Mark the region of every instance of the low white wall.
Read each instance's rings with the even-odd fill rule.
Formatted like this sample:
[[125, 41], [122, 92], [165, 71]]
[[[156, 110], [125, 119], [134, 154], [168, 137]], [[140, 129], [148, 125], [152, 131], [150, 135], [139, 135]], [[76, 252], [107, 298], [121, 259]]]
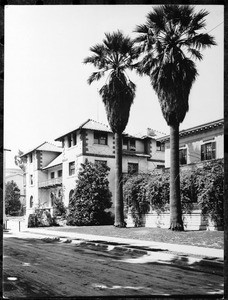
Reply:
[[[183, 218], [184, 228], [186, 230], [212, 230], [210, 231], [219, 230], [223, 230], [223, 228], [222, 227], [218, 227], [206, 217], [202, 216], [201, 211], [202, 210], [193, 210], [191, 214], [183, 214]], [[158, 215], [157, 212], [153, 211], [145, 215], [145, 216], [142, 221], [143, 226], [151, 228], [161, 228], [168, 229], [170, 225], [170, 216], [169, 212], [165, 212]], [[134, 222], [131, 214], [129, 212], [127, 220], [127, 227], [134, 227]]]

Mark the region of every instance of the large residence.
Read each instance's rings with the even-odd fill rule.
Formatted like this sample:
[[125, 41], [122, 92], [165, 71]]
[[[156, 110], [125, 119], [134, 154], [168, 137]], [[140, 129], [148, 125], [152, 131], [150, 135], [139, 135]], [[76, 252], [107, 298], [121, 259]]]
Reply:
[[[27, 216], [34, 211], [36, 207], [48, 209], [52, 214], [53, 206], [53, 198], [54, 194], [62, 195], [64, 203], [67, 207], [76, 185], [77, 175], [81, 165], [85, 161], [105, 163], [110, 169], [109, 178], [110, 190], [114, 196], [115, 139], [113, 134], [109, 127], [93, 120], [89, 119], [73, 130], [62, 135], [54, 140], [62, 144], [59, 146], [46, 142], [31, 150], [22, 155], [27, 158], [26, 169], [26, 212]], [[147, 128], [146, 134], [131, 135], [123, 134], [123, 173], [149, 173], [170, 167], [170, 137]], [[204, 161], [214, 160], [223, 158], [224, 137], [223, 126], [224, 121], [222, 119], [215, 121], [184, 130], [180, 131], [179, 137], [180, 153], [180, 164], [182, 168], [196, 168], [201, 165]], [[185, 216], [185, 226], [189, 229], [206, 229], [206, 224], [201, 215], [201, 211], [197, 210], [189, 216]], [[151, 212], [145, 216], [145, 227], [162, 227], [167, 228], [169, 225], [169, 214], [158, 217]]]
[[[45, 142], [37, 147], [23, 154], [27, 159], [26, 168], [26, 177], [27, 215], [33, 212], [36, 207], [49, 209], [52, 213], [53, 205], [53, 193], [62, 193], [65, 206], [68, 206], [70, 198], [75, 188], [77, 175], [80, 167], [85, 161], [106, 163], [110, 170], [109, 176], [110, 190], [114, 196], [114, 177], [115, 155], [115, 141], [114, 136], [109, 127], [93, 120], [89, 119], [73, 130], [62, 135], [55, 139], [56, 142], [61, 142], [62, 146], [58, 146]], [[127, 134], [123, 134], [123, 173], [132, 173], [137, 172], [148, 173], [164, 167], [164, 152], [161, 147], [160, 142], [155, 141], [159, 134], [149, 128], [146, 135], [131, 136]]]

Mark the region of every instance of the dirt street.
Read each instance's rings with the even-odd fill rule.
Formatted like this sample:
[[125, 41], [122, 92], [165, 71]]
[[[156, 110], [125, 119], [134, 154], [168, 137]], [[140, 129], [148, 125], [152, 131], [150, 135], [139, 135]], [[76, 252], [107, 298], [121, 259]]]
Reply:
[[135, 297], [143, 295], [186, 294], [202, 294], [223, 293], [223, 278], [222, 274], [213, 274], [213, 272], [195, 270], [166, 263], [158, 263], [156, 260], [150, 259], [141, 253], [123, 251], [114, 249], [110, 246], [94, 248], [85, 244], [69, 243], [54, 241], [35, 239], [25, 239], [13, 237], [9, 235], [4, 235], [4, 296], [11, 299], [20, 297], [77, 296], [125, 296], [130, 295]]

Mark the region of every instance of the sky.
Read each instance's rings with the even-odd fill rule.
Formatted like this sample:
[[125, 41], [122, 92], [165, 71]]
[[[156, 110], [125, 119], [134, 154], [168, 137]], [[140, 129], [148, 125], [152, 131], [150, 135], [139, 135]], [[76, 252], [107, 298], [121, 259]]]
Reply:
[[[105, 78], [88, 86], [87, 80], [91, 73], [96, 70], [92, 66], [83, 64], [83, 59], [91, 54], [90, 47], [102, 42], [105, 33], [110, 33], [119, 30], [133, 38], [137, 35], [133, 32], [135, 27], [146, 22], [146, 15], [153, 9], [153, 5], [44, 5], [40, 6], [26, 5], [10, 5], [5, 7], [5, 61], [4, 84], [4, 148], [12, 150], [6, 154], [6, 168], [15, 167], [13, 158], [20, 148], [24, 152], [41, 144], [45, 141], [53, 142], [55, 138], [74, 129], [89, 118], [108, 124], [104, 106], [98, 92], [105, 82]], [[203, 51], [204, 60], [196, 63], [199, 75], [192, 88], [189, 99], [189, 111], [180, 127], [180, 130], [223, 118], [224, 84], [224, 47], [223, 43], [224, 35], [224, 7], [220, 5], [196, 5], [195, 10], [205, 9], [210, 13], [206, 18], [206, 31], [215, 37], [217, 45]], [[130, 112], [130, 117], [125, 132], [133, 134], [140, 132], [145, 132], [148, 127], [169, 135], [169, 129], [162, 115], [158, 99], [150, 84], [149, 78], [139, 76], [133, 72], [128, 72], [128, 76], [136, 85], [136, 96]]]

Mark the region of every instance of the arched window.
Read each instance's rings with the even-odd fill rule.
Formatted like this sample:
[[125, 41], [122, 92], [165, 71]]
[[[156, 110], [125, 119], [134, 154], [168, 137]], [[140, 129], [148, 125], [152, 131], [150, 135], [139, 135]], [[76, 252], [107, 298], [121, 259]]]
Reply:
[[74, 192], [74, 190], [71, 190], [69, 193], [69, 202], [73, 196]]
[[30, 208], [34, 207], [33, 206], [33, 196], [31, 196], [30, 199]]

